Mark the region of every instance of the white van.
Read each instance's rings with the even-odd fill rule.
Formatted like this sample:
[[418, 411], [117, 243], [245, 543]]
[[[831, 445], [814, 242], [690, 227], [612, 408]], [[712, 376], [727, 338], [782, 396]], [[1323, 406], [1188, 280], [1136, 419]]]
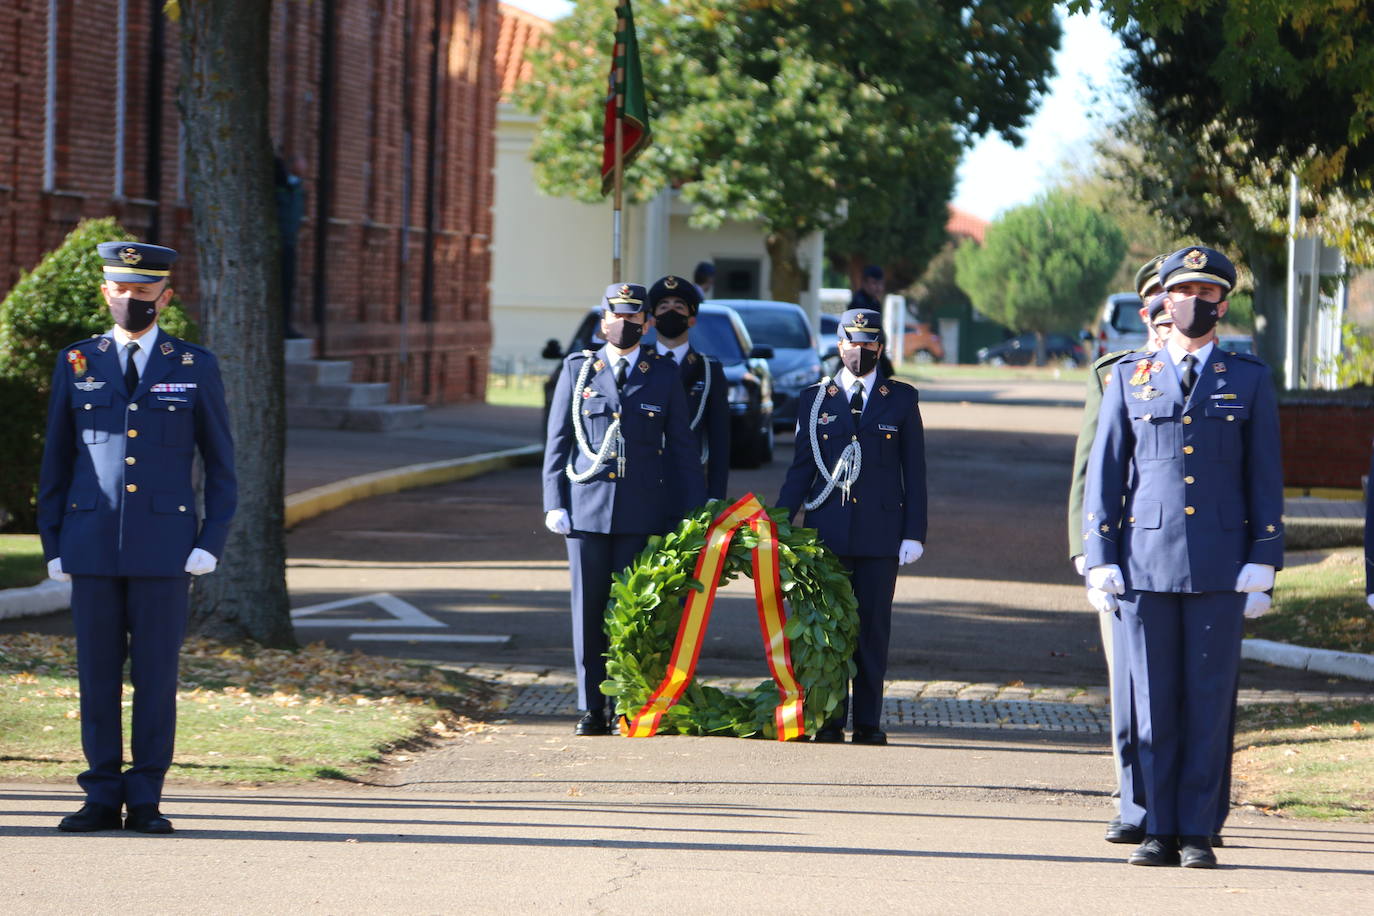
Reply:
[[1093, 359], [1111, 352], [1142, 349], [1148, 344], [1148, 336], [1144, 322], [1139, 313], [1143, 304], [1141, 299], [1134, 291], [1109, 294], [1100, 310], [1094, 351], [1091, 355]]

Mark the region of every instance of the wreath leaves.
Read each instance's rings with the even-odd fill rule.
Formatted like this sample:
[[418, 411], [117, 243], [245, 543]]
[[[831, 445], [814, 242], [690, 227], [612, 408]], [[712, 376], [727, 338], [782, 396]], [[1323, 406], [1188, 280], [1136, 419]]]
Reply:
[[[691, 577], [713, 520], [730, 504], [714, 499], [665, 536], [653, 536], [631, 566], [614, 576], [605, 620], [609, 639], [607, 678], [600, 687], [603, 693], [614, 698], [617, 715], [635, 715], [665, 677], [688, 590], [705, 591], [705, 585]], [[785, 509], [768, 509], [777, 529], [780, 579], [789, 615], [783, 631], [789, 640], [794, 672], [804, 691], [805, 729], [811, 735], [834, 715], [856, 670], [852, 658], [858, 630], [857, 606], [847, 574], [837, 557], [819, 540], [816, 530], [791, 526]], [[777, 737], [774, 710], [779, 701], [777, 686], [770, 677], [741, 698], [692, 679], [680, 700], [661, 717], [659, 733]], [[747, 526], [741, 526], [733, 536], [721, 573], [720, 586], [742, 575], [752, 579], [751, 553], [758, 536]]]

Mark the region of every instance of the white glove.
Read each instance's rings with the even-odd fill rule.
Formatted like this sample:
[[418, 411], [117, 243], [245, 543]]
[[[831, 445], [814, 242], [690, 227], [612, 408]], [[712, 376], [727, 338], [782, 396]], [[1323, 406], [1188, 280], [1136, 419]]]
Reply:
[[183, 570], [192, 575], [197, 576], [213, 572], [217, 566], [217, 558], [208, 552], [200, 548], [194, 548], [189, 555]]
[[1077, 574], [1081, 577], [1085, 575], [1086, 569], [1086, 559], [1085, 555], [1080, 554], [1073, 557], [1071, 561]]
[[1265, 591], [1248, 593], [1244, 607], [1243, 616], [1248, 619], [1257, 619], [1265, 614], [1271, 609], [1272, 599]]
[[1087, 584], [1090, 589], [1099, 589], [1115, 595], [1125, 594], [1124, 579], [1121, 569], [1116, 564], [1109, 564], [1090, 568], [1087, 573]]
[[899, 565], [905, 565], [920, 559], [924, 551], [922, 542], [916, 540], [904, 539], [899, 546]]
[[63, 571], [61, 558], [57, 557], [48, 562], [47, 569], [49, 578], [61, 582], [67, 582], [71, 581], [71, 576]]
[[1367, 603], [1371, 609], [1374, 609], [1374, 593], [1372, 593], [1367, 596]]
[[570, 517], [568, 511], [560, 508], [546, 512], [545, 525], [550, 532], [560, 535], [569, 535], [572, 529]]
[[1090, 605], [1100, 612], [1105, 613], [1114, 613], [1118, 608], [1118, 601], [1114, 594], [1098, 588], [1087, 588], [1087, 597]]
[[1275, 567], [1263, 564], [1246, 563], [1239, 572], [1235, 587], [1237, 592], [1261, 592], [1272, 588], [1274, 584]]

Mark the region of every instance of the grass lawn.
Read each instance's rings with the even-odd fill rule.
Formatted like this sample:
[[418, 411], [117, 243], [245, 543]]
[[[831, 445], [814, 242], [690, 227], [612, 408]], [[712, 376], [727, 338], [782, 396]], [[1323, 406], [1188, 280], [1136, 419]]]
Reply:
[[[382, 762], [384, 753], [426, 739], [483, 730], [486, 726], [461, 715], [479, 712], [491, 696], [485, 683], [427, 666], [329, 649], [319, 644], [294, 652], [189, 640], [183, 651], [176, 756], [168, 777], [174, 781], [214, 785], [300, 782], [318, 778], [356, 778]], [[0, 780], [69, 780], [85, 767], [80, 748], [79, 700], [72, 638], [32, 634], [0, 635]], [[126, 742], [132, 690], [126, 683], [124, 697]]]
[[1294, 817], [1374, 822], [1374, 740], [1366, 723], [1374, 722], [1374, 703], [1339, 706], [1251, 707], [1240, 709], [1233, 772], [1241, 802]]
[[493, 374], [488, 375], [486, 402], [493, 405], [543, 408], [544, 402], [543, 386], [547, 376], [539, 375]]
[[1273, 610], [1265, 616], [1247, 625], [1247, 634], [1282, 642], [1312, 647], [1366, 653], [1374, 652], [1374, 613], [1365, 602], [1365, 564], [1361, 547], [1325, 551], [1305, 551], [1289, 553], [1286, 567], [1277, 574]]
[[46, 570], [41, 543], [38, 534], [0, 534], [0, 589], [25, 587], [39, 584], [46, 576]]

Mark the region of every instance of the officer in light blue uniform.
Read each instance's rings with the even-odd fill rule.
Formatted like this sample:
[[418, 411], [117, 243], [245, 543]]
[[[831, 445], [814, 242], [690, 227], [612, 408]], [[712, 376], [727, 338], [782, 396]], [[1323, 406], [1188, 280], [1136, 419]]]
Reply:
[[[178, 656], [188, 619], [188, 576], [212, 572], [222, 552], [236, 503], [233, 445], [218, 364], [209, 350], [160, 332], [155, 318], [171, 299], [170, 268], [177, 255], [173, 249], [132, 242], [100, 243], [104, 274], [101, 290], [116, 324], [110, 332], [69, 345], [60, 352], [53, 375], [38, 504], [40, 534], [51, 577], [72, 582], [71, 604], [78, 651], [82, 745], [89, 767], [77, 780], [86, 793], [86, 805], [62, 821], [59, 829], [78, 832], [120, 828], [120, 808], [127, 808], [126, 829], [149, 833], [171, 833], [172, 825], [159, 811], [163, 781], [173, 755]], [[123, 770], [121, 718], [122, 668], [128, 657], [134, 686], [130, 769]], [[197, 451], [204, 466], [204, 509], [198, 513], [192, 471]]]
[[653, 534], [664, 534], [706, 501], [699, 448], [690, 429], [686, 398], [676, 364], [639, 343], [644, 330], [653, 323], [646, 313], [647, 291], [639, 284], [612, 284], [604, 295], [600, 334], [608, 343], [597, 351], [585, 350], [568, 355], [560, 372], [550, 408], [543, 476], [543, 496], [546, 528], [566, 537], [572, 583], [571, 605], [579, 706], [584, 712], [574, 731], [579, 735], [603, 735], [611, 732], [600, 687], [606, 676], [604, 617], [613, 574], [629, 565]]
[[1132, 864], [1216, 867], [1211, 838], [1224, 798], [1246, 594], [1268, 590], [1283, 559], [1281, 453], [1275, 394], [1267, 367], [1253, 356], [1222, 351], [1215, 346], [1215, 325], [1225, 314], [1236, 270], [1220, 251], [1192, 245], [1168, 256], [1159, 271], [1175, 326], [1164, 349], [1130, 355], [1116, 365], [1106, 387], [1087, 477], [1083, 534], [1090, 601], [1100, 609], [1120, 608], [1137, 709], [1145, 710], [1139, 729], [1141, 767], [1146, 786], [1146, 837], [1129, 859]]
[[[884, 344], [880, 313], [856, 307], [841, 314], [837, 331], [842, 368], [833, 379], [827, 378], [801, 392], [793, 460], [776, 503], [789, 509], [791, 517], [805, 508], [805, 524], [818, 530], [821, 539], [847, 568], [858, 604], [859, 634], [853, 661], [853, 743], [882, 745], [888, 742], [880, 724], [897, 567], [920, 558], [927, 529], [927, 499], [923, 428], [916, 388], [899, 381], [880, 378], [877, 368]], [[817, 742], [841, 742], [848, 702], [814, 737]]]
[[648, 291], [648, 306], [657, 335], [654, 348], [660, 356], [672, 359], [679, 368], [687, 400], [689, 423], [698, 443], [706, 475], [707, 499], [726, 499], [730, 456], [730, 419], [727, 382], [720, 362], [699, 352], [690, 344], [690, 331], [695, 324], [702, 298], [695, 285], [681, 277], [670, 275], [659, 279]]

